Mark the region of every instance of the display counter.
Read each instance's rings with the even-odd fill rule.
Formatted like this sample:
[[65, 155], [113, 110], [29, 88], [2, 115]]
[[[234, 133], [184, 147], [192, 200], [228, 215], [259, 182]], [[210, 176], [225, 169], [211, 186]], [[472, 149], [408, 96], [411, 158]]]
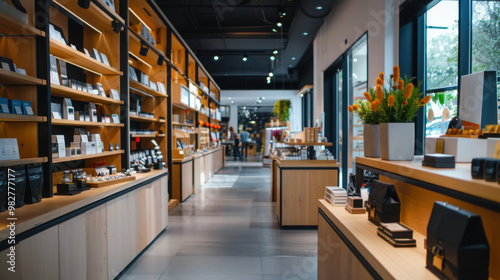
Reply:
[[[164, 169], [147, 173], [135, 174], [136, 180], [89, 190], [73, 196], [57, 196], [50, 198], [45, 198], [39, 203], [25, 206], [15, 210], [15, 216], [9, 216], [7, 211], [0, 213], [0, 263], [1, 261], [0, 279], [72, 279], [77, 275], [83, 279], [112, 279], [119, 275], [128, 264], [132, 261], [166, 228], [168, 220], [168, 171]], [[13, 235], [7, 225], [15, 217], [15, 243], [16, 274], [7, 270], [6, 265], [11, 246], [8, 242]]]
[[[320, 205], [320, 224], [318, 232], [321, 239], [325, 232], [333, 230], [345, 246], [349, 247], [351, 254], [346, 254], [345, 258], [354, 259], [361, 262], [374, 278], [380, 277], [384, 279], [420, 279], [435, 278], [425, 267], [425, 252], [423, 248], [423, 239], [426, 234], [427, 226], [432, 210], [435, 201], [444, 201], [481, 216], [490, 248], [490, 254], [489, 277], [495, 279], [500, 278], [500, 269], [496, 264], [500, 263], [500, 242], [497, 237], [500, 233], [500, 186], [495, 182], [488, 182], [471, 178], [471, 164], [457, 163], [455, 169], [439, 169], [428, 167], [423, 167], [420, 160], [408, 161], [387, 161], [379, 159], [357, 157], [356, 162], [357, 172], [356, 183], [360, 184], [363, 180], [362, 175], [364, 169], [378, 174], [381, 181], [394, 184], [401, 202], [400, 222], [413, 229], [417, 242], [417, 248], [395, 248], [377, 236], [376, 227], [367, 221], [367, 215], [350, 215], [342, 208], [329, 207], [325, 202]], [[318, 268], [320, 279], [337, 260], [333, 258], [319, 259]], [[392, 257], [405, 250], [412, 257], [410, 262], [406, 256]], [[390, 260], [380, 261], [385, 258]]]
[[173, 187], [172, 198], [183, 202], [187, 199], [207, 180], [217, 172], [224, 166], [225, 157], [224, 152], [224, 146], [201, 153], [196, 153], [192, 156], [181, 159], [173, 159], [172, 185]]
[[336, 161], [326, 160], [282, 160], [276, 157], [276, 169], [275, 173], [276, 183], [276, 210], [279, 223], [281, 227], [314, 227], [318, 225], [317, 213], [318, 203], [318, 199], [323, 197], [327, 186], [337, 186], [339, 173], [338, 171], [339, 165]]

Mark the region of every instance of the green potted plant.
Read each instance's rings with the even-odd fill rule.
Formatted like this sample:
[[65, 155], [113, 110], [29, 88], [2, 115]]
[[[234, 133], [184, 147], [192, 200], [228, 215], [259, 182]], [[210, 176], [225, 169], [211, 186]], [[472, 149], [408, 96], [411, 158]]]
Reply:
[[278, 117], [279, 121], [288, 121], [289, 117], [290, 110], [291, 104], [290, 100], [278, 100], [274, 105], [273, 111], [272, 112], [274, 116]]
[[413, 160], [415, 140], [414, 125], [414, 120], [417, 115], [419, 109], [424, 106], [430, 101], [431, 97], [427, 96], [421, 98], [423, 94], [420, 90], [421, 81], [415, 88], [411, 80], [406, 77], [404, 80], [400, 78], [400, 70], [398, 66], [394, 66], [393, 73], [388, 81], [388, 85], [384, 88], [384, 73], [380, 74], [376, 82], [376, 87], [369, 90], [371, 99], [370, 108], [375, 112], [380, 111], [378, 115], [380, 126], [380, 154], [382, 159], [387, 160]]

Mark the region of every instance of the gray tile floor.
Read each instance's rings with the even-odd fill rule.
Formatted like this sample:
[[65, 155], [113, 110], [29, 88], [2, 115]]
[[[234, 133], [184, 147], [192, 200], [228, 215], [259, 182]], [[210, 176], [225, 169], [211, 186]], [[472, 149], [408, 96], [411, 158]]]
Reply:
[[278, 227], [275, 216], [274, 204], [270, 200], [270, 169], [263, 167], [257, 162], [250, 161], [228, 161], [225, 168], [211, 178], [192, 196], [185, 202], [170, 211], [168, 227], [164, 233], [127, 272], [121, 279], [128, 280], [134, 279], [149, 280], [236, 280], [317, 279], [316, 259], [317, 247], [317, 230], [282, 230]]

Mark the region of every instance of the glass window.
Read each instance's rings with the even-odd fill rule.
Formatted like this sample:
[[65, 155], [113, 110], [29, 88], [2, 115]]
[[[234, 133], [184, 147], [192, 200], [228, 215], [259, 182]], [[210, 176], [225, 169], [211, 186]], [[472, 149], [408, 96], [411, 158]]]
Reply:
[[[449, 122], [451, 118], [457, 115], [457, 90], [448, 91], [433, 93], [429, 94], [432, 98], [430, 102], [426, 105], [426, 114], [427, 118], [426, 127], [426, 136], [439, 136], [446, 133], [448, 126]], [[445, 115], [445, 118], [442, 116]]]
[[459, 1], [441, 1], [428, 11], [426, 15], [427, 17], [426, 40], [427, 58], [426, 81], [427, 89], [433, 89], [453, 86], [457, 86], [458, 76], [458, 7]]
[[500, 1], [472, 1], [472, 72], [475, 72], [487, 70], [496, 70], [498, 77], [498, 88], [497, 92], [500, 96], [500, 17]]

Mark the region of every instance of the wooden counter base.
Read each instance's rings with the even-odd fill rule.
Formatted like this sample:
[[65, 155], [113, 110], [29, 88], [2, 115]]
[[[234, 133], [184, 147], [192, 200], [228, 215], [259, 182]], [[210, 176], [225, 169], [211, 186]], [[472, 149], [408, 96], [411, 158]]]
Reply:
[[338, 186], [338, 165], [335, 161], [312, 160], [283, 160], [276, 159], [276, 184], [277, 188], [276, 197], [276, 207], [277, 217], [281, 227], [316, 227], [318, 223], [317, 215], [318, 199], [323, 198], [327, 186]]
[[[88, 191], [102, 191], [101, 193], [92, 195], [54, 211], [60, 216], [35, 228], [16, 235], [15, 253], [16, 257], [16, 273], [8, 272], [7, 253], [11, 250], [7, 249], [0, 252], [0, 279], [114, 279], [166, 228], [168, 221], [168, 185], [167, 170], [144, 174], [138, 174], [139, 179], [133, 182]], [[75, 211], [62, 213], [72, 207], [76, 207]], [[77, 207], [86, 202], [85, 207]], [[67, 200], [73, 197], [62, 197]], [[25, 238], [21, 236], [31, 234]], [[79, 195], [84, 196], [85, 192]]]

